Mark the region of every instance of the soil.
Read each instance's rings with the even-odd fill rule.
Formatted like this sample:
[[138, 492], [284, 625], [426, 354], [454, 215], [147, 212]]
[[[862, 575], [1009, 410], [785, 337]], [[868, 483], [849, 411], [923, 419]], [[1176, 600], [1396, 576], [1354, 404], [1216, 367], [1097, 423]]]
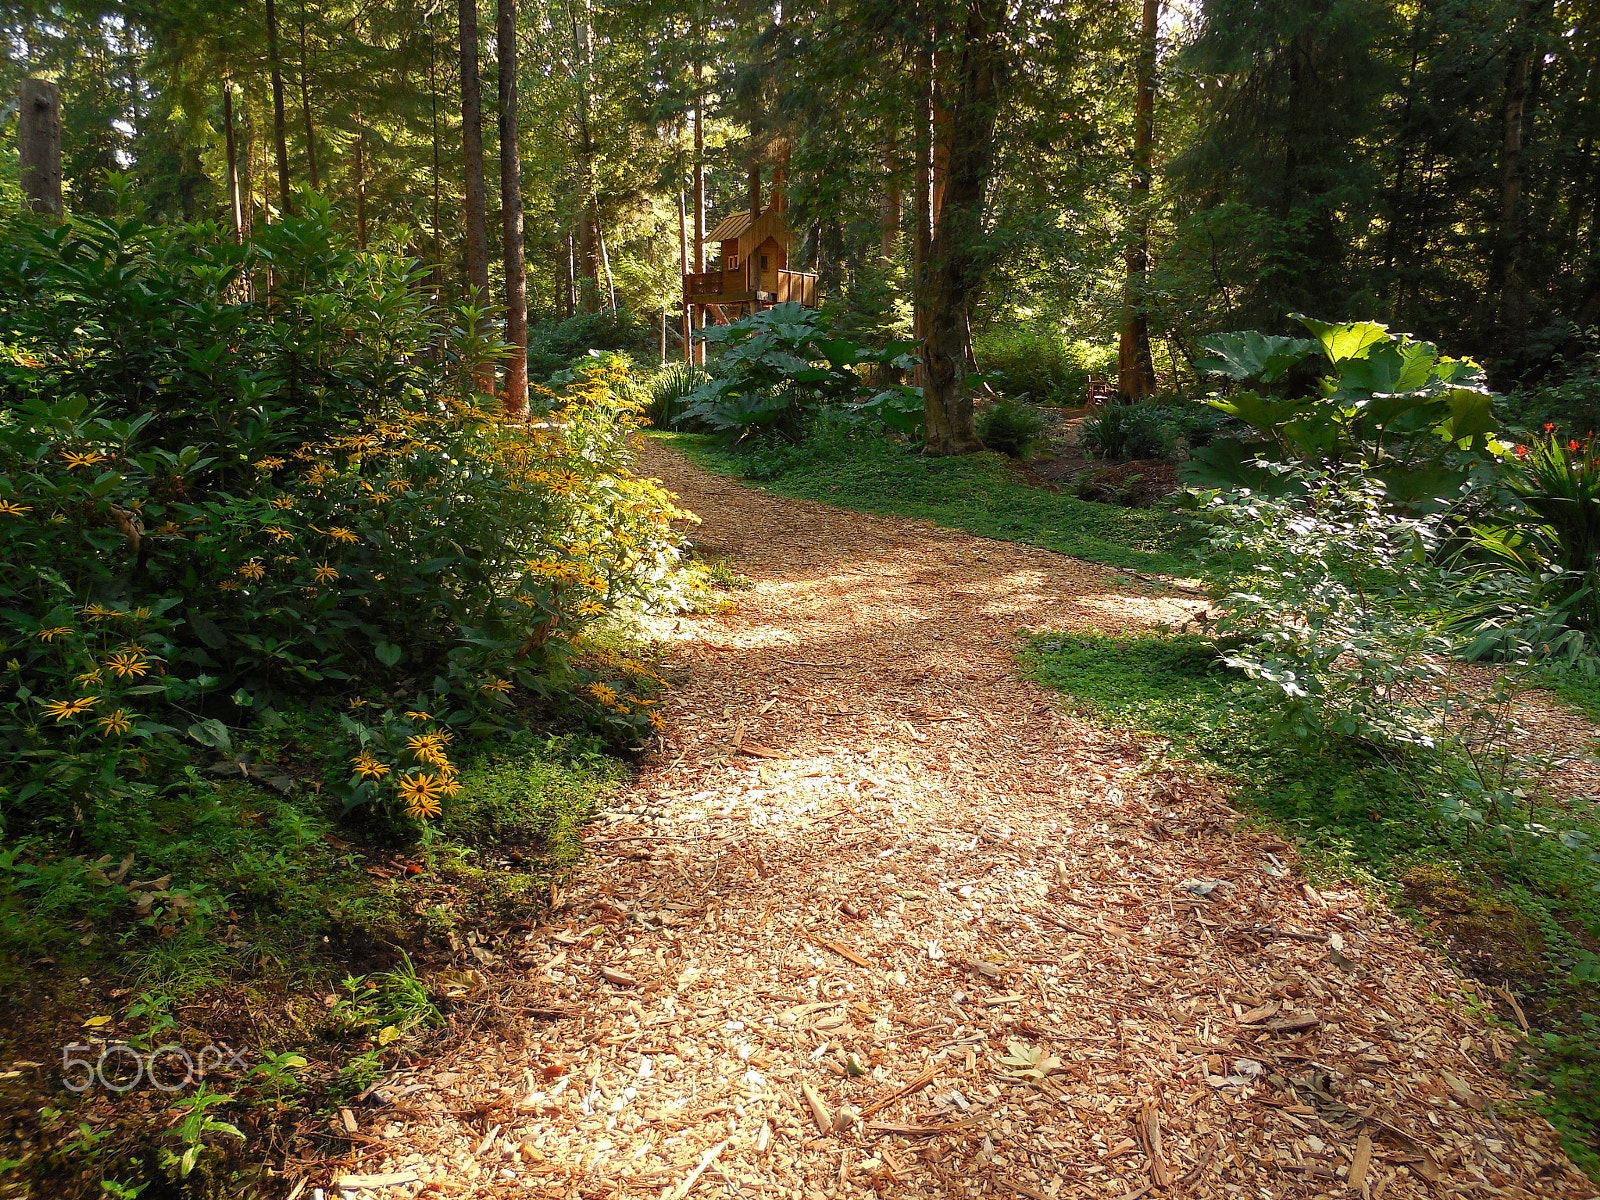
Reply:
[[478, 959], [481, 982], [437, 1056], [395, 1071], [313, 1155], [285, 1163], [283, 1189], [340, 1186], [355, 1196], [755, 1196], [791, 1200], [882, 1194], [1136, 1199], [1146, 1194], [1407, 1197], [1449, 1193], [1568, 1198], [1597, 1194], [1500, 1074], [1513, 1040], [1475, 1015], [1498, 999], [1459, 977], [1403, 919], [1351, 885], [1314, 889], [1300, 878], [1292, 849], [1239, 818], [1220, 789], [1149, 741], [1063, 715], [1053, 697], [1018, 676], [1013, 655], [1018, 628], [1127, 631], [1182, 624], [1202, 605], [1160, 587], [1049, 553], [908, 521], [772, 497], [696, 470], [668, 449], [647, 443], [640, 459], [700, 516], [696, 545], [756, 582], [732, 611], [671, 622], [671, 658], [687, 680], [671, 694], [668, 728], [623, 799], [587, 836], [591, 856], [546, 922]]
[[1086, 500], [1139, 508], [1151, 507], [1179, 491], [1176, 462], [1166, 459], [1133, 460], [1125, 462], [1106, 462], [1086, 457], [1077, 446], [1078, 428], [1090, 412], [1086, 409], [1043, 409], [1048, 424], [1043, 445], [1023, 468], [1030, 478], [1054, 490], [1064, 491]]

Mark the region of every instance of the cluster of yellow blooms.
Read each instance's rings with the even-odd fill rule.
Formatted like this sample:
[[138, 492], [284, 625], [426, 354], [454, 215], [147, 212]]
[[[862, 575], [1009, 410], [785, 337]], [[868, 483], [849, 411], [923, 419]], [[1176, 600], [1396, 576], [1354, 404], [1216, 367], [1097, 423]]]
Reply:
[[[41, 703], [40, 714], [58, 725], [72, 723], [108, 703], [117, 705], [116, 699], [102, 694], [109, 681], [113, 685], [138, 679], [150, 673], [152, 666], [148, 646], [131, 640], [113, 649], [100, 651], [104, 656], [96, 665], [73, 676], [74, 687], [91, 694], [50, 700]], [[147, 606], [125, 611], [90, 602], [78, 611], [88, 625], [96, 626], [105, 621], [120, 620], [131, 623], [135, 630], [152, 615]], [[124, 737], [135, 729], [135, 715], [124, 708], [116, 706], [102, 712], [92, 723], [102, 737]], [[70, 625], [41, 626], [33, 636], [47, 644], [66, 643], [78, 630]], [[21, 664], [14, 660], [7, 666], [14, 669]]]
[[[450, 762], [445, 748], [453, 737], [448, 731], [438, 730], [407, 737], [405, 750], [415, 762], [393, 780], [396, 793], [405, 806], [408, 815], [418, 820], [438, 817], [442, 810], [442, 801], [458, 795], [462, 789], [457, 768]], [[353, 771], [362, 779], [377, 782], [392, 774], [393, 767], [378, 758], [370, 749], [364, 748], [351, 760]]]

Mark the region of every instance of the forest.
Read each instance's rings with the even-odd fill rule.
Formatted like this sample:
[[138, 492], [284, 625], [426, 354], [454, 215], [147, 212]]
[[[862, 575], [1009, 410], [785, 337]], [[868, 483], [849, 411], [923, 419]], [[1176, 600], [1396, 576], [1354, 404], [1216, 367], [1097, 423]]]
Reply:
[[1016, 1197], [1595, 1196], [1600, 1158], [1600, 42], [1585, 0], [1063, 1], [455, 0], [12, 0], [0, 14], [0, 1199], [447, 1196]]

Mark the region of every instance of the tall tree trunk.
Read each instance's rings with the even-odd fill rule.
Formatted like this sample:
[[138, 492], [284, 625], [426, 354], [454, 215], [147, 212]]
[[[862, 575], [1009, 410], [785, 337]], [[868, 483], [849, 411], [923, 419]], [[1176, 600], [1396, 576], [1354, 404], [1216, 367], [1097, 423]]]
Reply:
[[437, 37], [429, 16], [429, 81], [432, 148], [432, 210], [431, 214], [433, 291], [436, 303], [444, 297], [443, 242], [441, 224], [441, 191], [442, 187], [441, 150], [438, 109], [437, 64]]
[[593, 31], [590, 23], [588, 3], [584, 1], [581, 23], [575, 8], [569, 6], [575, 62], [581, 69], [577, 99], [578, 146], [577, 151], [577, 180], [579, 196], [578, 267], [581, 276], [579, 300], [584, 311], [598, 312], [601, 306], [600, 256], [597, 247], [598, 202], [594, 165], [595, 143], [591, 120], [593, 77]]
[[496, 41], [497, 51], [502, 220], [507, 340], [513, 348], [506, 365], [504, 403], [507, 413], [524, 415], [528, 407], [527, 342], [527, 292], [524, 253], [524, 227], [518, 123], [517, 63], [516, 48], [517, 26], [516, 0], [498, 0]]
[[896, 132], [892, 128], [885, 136], [883, 148], [883, 162], [885, 178], [884, 189], [880, 199], [880, 233], [879, 256], [881, 264], [886, 267], [893, 262], [900, 238], [902, 198], [897, 159], [898, 153]]
[[[697, 24], [694, 31], [695, 64], [694, 131], [694, 149], [692, 186], [694, 230], [693, 256], [695, 274], [705, 272], [705, 176], [703, 127], [704, 119], [703, 63], [701, 59], [703, 30]], [[704, 364], [706, 349], [703, 341], [693, 346], [692, 360]], [[697, 311], [703, 324], [703, 310], [691, 304], [689, 322], [691, 339], [695, 329]]]
[[313, 190], [320, 190], [320, 180], [315, 151], [314, 128], [309, 93], [309, 55], [307, 41], [307, 27], [303, 9], [298, 25], [301, 55], [299, 75], [303, 120], [305, 130], [306, 150], [309, 183]]
[[993, 173], [1000, 90], [1007, 73], [1001, 36], [1007, 0], [968, 0], [955, 67], [949, 114], [948, 168], [937, 212], [932, 214], [935, 225], [924, 285], [916, 299], [923, 315], [926, 380], [924, 387], [925, 452], [938, 455], [965, 454], [982, 448], [974, 427], [973, 399], [965, 385], [966, 335], [970, 303], [982, 282], [989, 258], [982, 245], [984, 202]]
[[576, 314], [578, 301], [576, 296], [577, 282], [576, 259], [573, 233], [569, 229], [566, 234], [566, 286], [564, 298], [565, 306], [565, 316], [569, 319]]
[[1545, 39], [1541, 37], [1552, 0], [1525, 0], [1519, 7], [1507, 53], [1506, 80], [1502, 99], [1499, 226], [1491, 266], [1491, 294], [1498, 304], [1498, 320], [1503, 336], [1516, 336], [1527, 322], [1527, 288], [1523, 278], [1522, 252], [1524, 248], [1523, 207], [1525, 133], [1531, 69]]
[[[934, 112], [934, 54], [930, 48], [919, 56], [919, 73], [916, 92], [916, 169], [914, 173], [912, 272], [913, 296], [922, 297], [927, 287], [933, 235], [933, 165], [935, 153]], [[921, 343], [926, 339], [925, 308], [921, 303], [913, 303], [913, 338]], [[925, 404], [928, 394], [926, 354], [922, 354], [913, 371], [913, 385], [923, 389]]]
[[29, 76], [23, 80], [20, 91], [18, 142], [22, 189], [31, 209], [37, 213], [59, 217], [64, 214], [59, 91], [55, 82]]
[[290, 213], [290, 181], [287, 146], [284, 92], [280, 58], [280, 39], [275, 0], [265, 0], [269, 71], [273, 101], [274, 131], [274, 146], [276, 155], [281, 217]]
[[362, 111], [358, 105], [355, 115], [358, 131], [358, 135], [354, 146], [353, 163], [355, 182], [358, 247], [363, 250], [367, 249], [368, 236], [365, 188], [365, 129]]
[[243, 214], [241, 200], [237, 137], [235, 123], [233, 96], [233, 84], [231, 78], [224, 78], [224, 121], [227, 181], [230, 216], [235, 244], [243, 244]]
[[1160, 0], [1143, 0], [1136, 81], [1133, 154], [1128, 239], [1125, 254], [1125, 276], [1122, 326], [1120, 334], [1118, 392], [1137, 402], [1156, 390], [1147, 314], [1144, 307], [1146, 281], [1149, 264], [1149, 205], [1152, 175], [1154, 80]]
[[[682, 165], [680, 160], [678, 171], [678, 176], [680, 185], [678, 195], [678, 217], [681, 273], [686, 277], [689, 273], [689, 260], [686, 203], [682, 183]], [[689, 306], [687, 302], [687, 288], [680, 304], [681, 330], [685, 362], [690, 361], [691, 350]]]
[[458, 0], [460, 74], [465, 195], [464, 213], [467, 278], [471, 303], [482, 311], [490, 305], [486, 216], [486, 197], [482, 135], [481, 93], [478, 60], [477, 0]]
[[596, 233], [601, 261], [603, 266], [609, 300], [609, 305], [614, 317], [617, 313], [617, 304], [615, 287], [609, 260], [609, 256], [604, 235], [603, 228], [596, 224]]

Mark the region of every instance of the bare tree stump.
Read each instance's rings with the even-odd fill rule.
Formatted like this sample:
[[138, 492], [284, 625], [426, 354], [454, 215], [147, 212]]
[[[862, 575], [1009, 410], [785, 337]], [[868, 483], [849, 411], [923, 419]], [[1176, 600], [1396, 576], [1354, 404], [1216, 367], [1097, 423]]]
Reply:
[[59, 92], [55, 82], [30, 76], [21, 83], [18, 145], [21, 171], [21, 186], [31, 208], [38, 213], [60, 217], [65, 209], [63, 203]]

